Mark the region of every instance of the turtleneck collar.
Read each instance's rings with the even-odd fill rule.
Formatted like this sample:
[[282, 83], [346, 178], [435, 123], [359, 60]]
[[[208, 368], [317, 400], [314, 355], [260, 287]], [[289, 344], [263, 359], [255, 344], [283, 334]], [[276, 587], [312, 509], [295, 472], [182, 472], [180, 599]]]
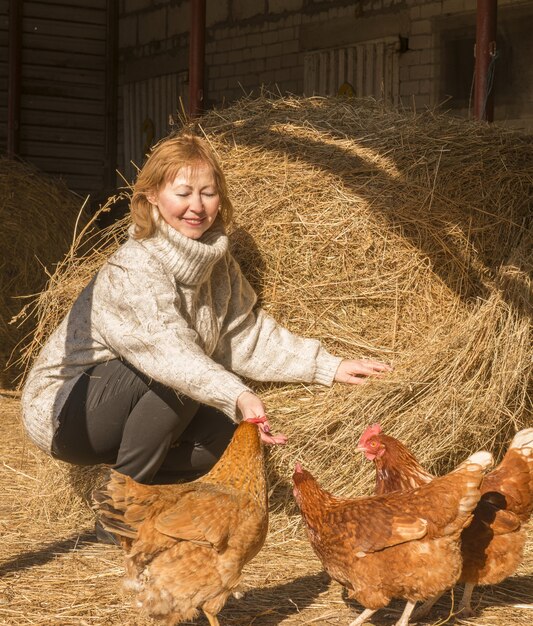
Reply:
[[186, 237], [171, 227], [159, 217], [156, 221], [156, 231], [152, 237], [140, 240], [139, 243], [161, 262], [174, 276], [178, 282], [187, 285], [197, 285], [206, 280], [216, 262], [220, 260], [226, 253], [229, 247], [228, 239], [221, 219], [217, 218], [212, 226], [197, 240]]

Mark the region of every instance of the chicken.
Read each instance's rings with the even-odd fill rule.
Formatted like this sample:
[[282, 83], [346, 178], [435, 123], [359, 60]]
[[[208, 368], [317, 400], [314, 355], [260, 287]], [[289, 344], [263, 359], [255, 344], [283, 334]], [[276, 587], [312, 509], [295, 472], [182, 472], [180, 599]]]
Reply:
[[411, 491], [351, 499], [338, 498], [322, 489], [312, 475], [297, 463], [293, 476], [295, 498], [305, 523], [308, 537], [315, 552], [330, 576], [348, 589], [351, 596], [366, 608], [349, 626], [361, 625], [380, 608], [387, 606], [392, 598], [402, 598], [407, 601], [402, 616], [395, 626], [406, 626], [416, 602], [437, 596], [454, 585], [461, 571], [460, 534], [469, 523], [480, 495], [479, 488], [485, 468], [493, 462], [489, 452], [481, 451], [470, 457], [453, 472]]
[[[501, 463], [484, 477], [481, 487], [481, 498], [475, 510], [472, 524], [463, 531], [461, 546], [463, 561], [462, 571], [458, 582], [465, 583], [464, 592], [459, 607], [462, 617], [472, 615], [471, 598], [475, 585], [497, 584], [515, 572], [522, 559], [526, 536], [525, 525], [533, 510], [533, 427], [519, 431], [514, 437]], [[424, 484], [434, 479], [419, 463], [406, 447], [398, 440], [381, 432], [381, 428], [377, 424], [368, 428], [359, 440], [358, 448], [370, 460], [374, 461], [376, 472], [376, 493], [383, 494]], [[419, 618], [431, 608], [429, 604], [418, 614]]]
[[111, 469], [104, 484], [92, 494], [103, 528], [117, 535], [125, 552], [126, 570], [125, 586], [137, 592], [140, 607], [169, 626], [196, 617], [201, 609], [212, 626], [219, 626], [217, 615], [230, 595], [237, 590], [243, 567], [259, 552], [266, 538], [268, 523], [267, 486], [262, 447], [257, 425], [261, 418], [241, 422], [224, 454], [210, 472], [194, 482], [169, 485], [143, 485]]

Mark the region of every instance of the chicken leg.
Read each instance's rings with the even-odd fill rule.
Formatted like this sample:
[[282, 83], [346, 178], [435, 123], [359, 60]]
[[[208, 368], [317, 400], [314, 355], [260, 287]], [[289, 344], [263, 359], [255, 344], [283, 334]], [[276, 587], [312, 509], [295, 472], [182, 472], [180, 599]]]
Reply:
[[421, 606], [417, 608], [417, 610], [412, 613], [411, 619], [415, 622], [421, 619], [427, 615], [430, 611], [434, 605], [440, 598], [444, 594], [439, 594], [425, 601]]
[[376, 610], [369, 609], [365, 609], [356, 619], [349, 624], [349, 626], [359, 626], [365, 623], [369, 617], [370, 618], [376, 611]]
[[203, 609], [203, 611], [207, 618], [209, 622], [210, 626], [220, 626], [217, 616], [210, 613]]
[[407, 601], [403, 612], [399, 620], [396, 622], [395, 626], [407, 626], [412, 612], [416, 604], [416, 602]]
[[471, 616], [475, 614], [471, 606], [471, 601], [472, 593], [474, 588], [474, 584], [470, 583], [465, 583], [464, 588], [463, 595], [459, 605], [458, 612], [461, 618]]

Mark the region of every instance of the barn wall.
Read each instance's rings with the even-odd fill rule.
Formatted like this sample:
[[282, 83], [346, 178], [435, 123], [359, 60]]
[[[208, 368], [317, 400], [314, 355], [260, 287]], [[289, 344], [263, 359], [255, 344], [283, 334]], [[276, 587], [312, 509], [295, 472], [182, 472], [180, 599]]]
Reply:
[[7, 144], [7, 120], [8, 94], [7, 90], [8, 80], [8, 0], [0, 0], [0, 151], [5, 151]]
[[[257, 93], [262, 84], [274, 92], [310, 95], [309, 84], [328, 84], [327, 88], [314, 87], [313, 93], [336, 93], [342, 82], [324, 76], [321, 82], [308, 79], [309, 55], [332, 54], [339, 49], [349, 50], [367, 45], [381, 45], [396, 37], [398, 74], [396, 87], [401, 105], [418, 108], [447, 102], [446, 107], [460, 115], [469, 115], [468, 104], [464, 107], [464, 94], [470, 90], [474, 64], [473, 49], [466, 48], [463, 40], [461, 58], [450, 59], [450, 48], [457, 39], [457, 24], [469, 38], [475, 34], [476, 0], [368, 0], [360, 2], [341, 0], [319, 1], [295, 0], [207, 0], [206, 89], [207, 105], [219, 106], [249, 93]], [[121, 0], [121, 60], [123, 76], [127, 80], [146, 71], [183, 73], [187, 71], [188, 33], [190, 21], [190, 1], [153, 2], [149, 0]], [[533, 2], [529, 0], [499, 0], [499, 38], [505, 41], [505, 57], [498, 60], [500, 70], [497, 85], [495, 120], [533, 130], [531, 103], [533, 99], [533, 79], [528, 68], [518, 65], [516, 60], [531, 52], [530, 32], [533, 15]], [[383, 92], [375, 78], [374, 87], [359, 94], [380, 97]], [[515, 75], [522, 74], [523, 80], [510, 82], [508, 68], [513, 62]], [[377, 76], [381, 68], [363, 63], [366, 70]]]
[[[100, 193], [104, 184], [104, 136], [106, 121], [105, 97], [106, 5], [108, 0], [25, 0], [22, 4], [21, 87], [19, 147], [19, 156], [53, 177], [63, 179], [69, 188], [83, 196]], [[1, 73], [0, 92], [2, 96], [0, 107], [3, 146], [6, 146], [6, 129], [7, 109], [4, 105], [8, 71], [6, 63]], [[1, 0], [2, 23], [0, 29], [0, 47], [7, 38], [8, 2]]]

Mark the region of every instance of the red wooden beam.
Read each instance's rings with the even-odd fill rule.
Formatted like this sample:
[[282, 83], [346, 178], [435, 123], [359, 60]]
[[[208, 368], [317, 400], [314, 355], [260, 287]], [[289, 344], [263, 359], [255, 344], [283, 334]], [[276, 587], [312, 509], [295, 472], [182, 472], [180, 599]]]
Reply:
[[476, 119], [492, 122], [494, 115], [494, 97], [493, 84], [496, 56], [497, 8], [497, 0], [477, 0], [476, 34], [474, 90], [474, 115]]
[[189, 112], [191, 117], [197, 116], [203, 111], [204, 97], [204, 79], [205, 57], [205, 34], [206, 12], [206, 0], [191, 0], [191, 22], [189, 58]]

